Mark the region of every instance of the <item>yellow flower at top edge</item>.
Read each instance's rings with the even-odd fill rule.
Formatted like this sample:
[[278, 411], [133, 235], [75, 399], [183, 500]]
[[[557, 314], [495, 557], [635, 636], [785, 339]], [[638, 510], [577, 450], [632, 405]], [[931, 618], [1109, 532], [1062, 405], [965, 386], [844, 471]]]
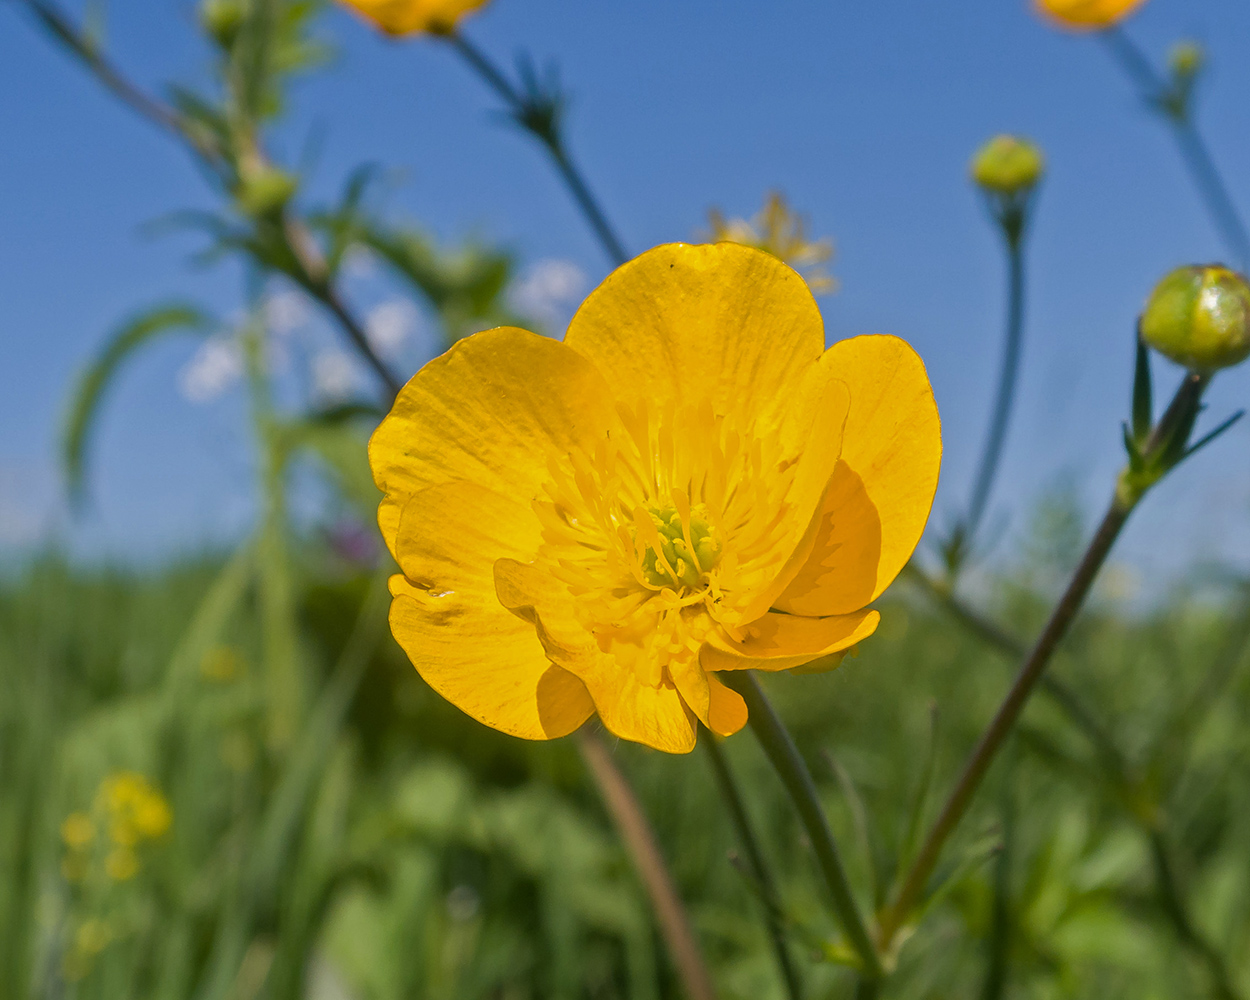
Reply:
[[773, 255], [803, 274], [814, 294], [825, 294], [836, 290], [837, 283], [824, 266], [833, 258], [834, 248], [831, 239], [810, 240], [807, 235], [807, 224], [803, 216], [793, 212], [780, 192], [770, 192], [763, 208], [752, 220], [728, 219], [715, 207], [709, 211], [709, 237], [712, 242], [728, 241], [758, 248]]
[[455, 30], [461, 19], [486, 5], [490, 0], [340, 0], [341, 3], [387, 34], [395, 36], [402, 36], [422, 33], [449, 34]]
[[821, 315], [803, 278], [772, 255], [739, 244], [659, 246], [614, 271], [583, 303], [562, 342], [511, 327], [485, 331], [464, 339], [413, 376], [372, 438], [369, 453], [375, 480], [385, 495], [378, 514], [382, 533], [403, 572], [391, 578], [393, 633], [426, 682], [467, 714], [496, 729], [528, 739], [552, 739], [573, 732], [595, 712], [614, 735], [674, 753], [694, 748], [697, 720], [724, 736], [746, 724], [746, 705], [717, 675], [731, 669], [787, 670], [822, 659], [827, 664], [874, 632], [880, 616], [868, 608], [902, 569], [922, 534], [936, 487], [941, 448], [938, 416], [923, 364], [907, 343], [889, 336], [860, 336], [825, 349]]
[[1035, 7], [1047, 19], [1063, 27], [1078, 30], [1097, 30], [1109, 28], [1119, 23], [1144, 4], [1146, 0], [1034, 0]]

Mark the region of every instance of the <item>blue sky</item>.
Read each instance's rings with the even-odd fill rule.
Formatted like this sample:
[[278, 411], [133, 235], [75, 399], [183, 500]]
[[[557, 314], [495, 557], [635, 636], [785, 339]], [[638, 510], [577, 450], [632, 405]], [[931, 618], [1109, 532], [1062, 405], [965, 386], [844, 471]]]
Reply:
[[[934, 523], [948, 522], [967, 493], [999, 362], [1003, 274], [998, 241], [965, 174], [971, 150], [999, 130], [1029, 134], [1046, 149], [1050, 166], [1029, 247], [1031, 288], [1023, 385], [993, 512], [1010, 531], [1021, 528], [1030, 503], [1059, 482], [1072, 482], [1091, 506], [1101, 502], [1122, 457], [1117, 428], [1127, 409], [1133, 317], [1154, 281], [1174, 265], [1225, 256], [1166, 135], [1095, 41], [1046, 29], [1020, 0], [879, 0], [873, 3], [543, 0], [497, 0], [465, 30], [501, 61], [520, 49], [557, 60], [574, 99], [568, 132], [576, 154], [632, 251], [695, 234], [712, 204], [745, 216], [775, 187], [810, 216], [813, 233], [834, 237], [839, 293], [821, 300], [830, 339], [884, 331], [908, 338], [926, 359], [944, 419], [946, 458]], [[200, 179], [182, 152], [110, 101], [9, 3], [0, 8], [0, 247], [0, 551], [13, 552], [50, 533], [87, 557], [150, 558], [235, 536], [253, 516], [251, 466], [237, 392], [203, 405], [185, 400], [177, 385], [195, 345], [170, 342], [134, 365], [108, 403], [94, 452], [94, 504], [85, 519], [71, 520], [61, 502], [55, 458], [59, 422], [70, 383], [106, 330], [137, 308], [177, 296], [199, 300], [224, 315], [239, 307], [238, 271], [191, 267], [192, 236], [153, 238], [143, 226], [173, 209], [210, 204]], [[300, 86], [279, 153], [294, 159], [315, 135], [319, 153], [307, 187], [312, 200], [335, 191], [355, 164], [370, 160], [404, 171], [389, 205], [449, 240], [475, 234], [510, 246], [526, 261], [567, 258], [597, 282], [608, 264], [537, 150], [522, 136], [489, 120], [495, 102], [466, 69], [436, 42], [386, 43], [337, 10], [321, 26], [340, 50], [331, 67]], [[1198, 558], [1250, 558], [1250, 427], [1238, 427], [1152, 496], [1126, 538], [1121, 558], [1150, 580]], [[1250, 8], [1234, 0], [1151, 0], [1128, 30], [1157, 60], [1178, 37], [1196, 37], [1208, 45], [1212, 65], [1201, 92], [1201, 121], [1236, 199], [1250, 208], [1250, 139], [1244, 95], [1250, 92]], [[109, 49], [146, 86], [199, 77], [207, 56], [195, 37], [193, 5], [115, 0], [109, 11]], [[1212, 420], [1243, 405], [1250, 371], [1220, 377], [1210, 397]], [[1162, 386], [1176, 373], [1161, 363]]]

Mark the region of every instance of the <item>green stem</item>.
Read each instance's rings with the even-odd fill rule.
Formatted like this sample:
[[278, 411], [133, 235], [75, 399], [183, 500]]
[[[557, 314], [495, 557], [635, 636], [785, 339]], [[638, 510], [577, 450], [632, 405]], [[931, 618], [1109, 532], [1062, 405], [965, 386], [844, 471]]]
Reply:
[[1174, 90], [1155, 70], [1146, 56], [1121, 29], [1112, 28], [1099, 33], [1109, 52], [1137, 87], [1148, 107], [1164, 116], [1172, 126], [1183, 159], [1217, 230], [1244, 272], [1250, 264], [1250, 238], [1240, 214], [1193, 119], [1187, 95], [1171, 100]]
[[1015, 237], [1005, 232], [1008, 263], [1008, 287], [1004, 350], [995, 404], [969, 507], [964, 537], [966, 542], [976, 533], [990, 495], [1000, 461], [1013, 406], [1018, 381], [1024, 322], [1025, 275], [1021, 233], [1017, 230]]
[[525, 112], [531, 110], [530, 102], [525, 95], [510, 83], [506, 77], [485, 54], [460, 33], [443, 36], [466, 62], [509, 107], [516, 122], [528, 131], [546, 147], [561, 177], [610, 260], [618, 266], [626, 262], [629, 256], [583, 176], [571, 159], [555, 114], [543, 117], [541, 126]]
[[1000, 1000], [1007, 987], [1011, 941], [1011, 867], [1013, 858], [1016, 827], [1015, 820], [1016, 809], [1013, 778], [1015, 752], [1009, 752], [1004, 763], [1000, 792], [1002, 824], [1002, 845], [995, 860], [994, 891], [991, 927], [987, 944], [988, 955], [986, 977], [982, 992], [982, 1000]]
[[[1059, 679], [1047, 674], [1040, 681], [1041, 688], [1086, 736], [1094, 747], [1108, 776], [1120, 791], [1129, 816], [1149, 840], [1159, 906], [1173, 927], [1180, 941], [1192, 950], [1205, 965], [1220, 998], [1242, 999], [1232, 986], [1226, 963], [1218, 948], [1198, 931], [1189, 914], [1177, 879], [1175, 853], [1167, 837], [1166, 818], [1145, 795], [1145, 790], [1133, 774], [1125, 755], [1077, 694]], [[1023, 644], [961, 601], [914, 564], [908, 564], [908, 575], [918, 583], [958, 621], [990, 646], [1010, 657], [1023, 656]], [[1205, 684], [1213, 684], [1217, 690], [1223, 685], [1244, 650], [1244, 643], [1250, 631], [1249, 627], [1238, 632]]]
[[1118, 490], [1065, 592], [998, 711], [979, 741], [912, 866], [895, 902], [883, 915], [881, 925], [881, 946], [886, 949], [921, 900], [946, 841], [960, 823], [984, 777], [1073, 621], [1138, 498], [1127, 498]]
[[699, 741], [707, 750], [720, 793], [736, 829], [753, 876], [763, 897], [766, 912], [765, 919], [778, 966], [790, 997], [797, 1000], [802, 996], [802, 987], [788, 948], [784, 930], [781, 904], [774, 879], [765, 859], [736, 782], [722, 748], [713, 734], [704, 728]]
[[847, 939], [860, 960], [862, 977], [867, 980], [879, 980], [885, 975], [880, 959], [852, 893], [839, 850], [821, 804], [811, 775], [787, 729], [774, 710], [753, 674], [748, 671], [725, 671], [718, 676], [745, 699], [751, 727], [791, 798], [807, 833]]

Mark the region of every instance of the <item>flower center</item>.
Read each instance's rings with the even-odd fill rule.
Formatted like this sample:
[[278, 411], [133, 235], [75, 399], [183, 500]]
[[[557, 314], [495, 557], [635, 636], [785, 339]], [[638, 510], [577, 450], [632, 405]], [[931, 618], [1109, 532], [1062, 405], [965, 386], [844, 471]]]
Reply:
[[[710, 521], [707, 506], [701, 503], [692, 507], [686, 504], [684, 511], [673, 505], [647, 507], [635, 515], [636, 528], [632, 534], [635, 544], [643, 549], [642, 576], [652, 586], [692, 589], [698, 587], [704, 574], [710, 572], [720, 560], [723, 548], [718, 532]], [[648, 531], [647, 522], [654, 529]]]

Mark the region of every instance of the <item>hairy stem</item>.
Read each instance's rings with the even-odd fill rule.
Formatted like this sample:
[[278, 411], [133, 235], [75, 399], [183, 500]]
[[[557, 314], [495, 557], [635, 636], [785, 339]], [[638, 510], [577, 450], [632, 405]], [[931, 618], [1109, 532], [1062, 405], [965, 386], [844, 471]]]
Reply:
[[811, 775], [788, 731], [750, 671], [727, 671], [720, 674], [722, 681], [740, 694], [747, 704], [749, 723], [792, 800], [807, 833], [846, 937], [859, 959], [863, 978], [870, 981], [879, 980], [885, 975], [881, 962], [852, 893], [838, 847], [821, 804]]
[[660, 925], [665, 941], [688, 996], [693, 1000], [715, 1000], [715, 992], [685, 908], [677, 891], [652, 829], [626, 778], [616, 765], [606, 745], [594, 729], [583, 727], [576, 736], [579, 750], [603, 797], [606, 806], [643, 882]]
[[531, 105], [526, 96], [510, 83], [502, 71], [479, 49], [459, 32], [443, 36], [464, 60], [509, 107], [515, 121], [546, 147], [558, 172], [610, 260], [618, 266], [626, 262], [629, 256], [586, 181], [572, 160], [565, 143], [557, 114], [538, 118], [527, 115]]
[[700, 742], [707, 750], [720, 793], [736, 830], [752, 874], [763, 897], [766, 925], [779, 969], [791, 1000], [801, 1000], [802, 988], [787, 945], [783, 923], [783, 912], [775, 883], [746, 810], [742, 797], [723, 750], [711, 732], [702, 730]]

